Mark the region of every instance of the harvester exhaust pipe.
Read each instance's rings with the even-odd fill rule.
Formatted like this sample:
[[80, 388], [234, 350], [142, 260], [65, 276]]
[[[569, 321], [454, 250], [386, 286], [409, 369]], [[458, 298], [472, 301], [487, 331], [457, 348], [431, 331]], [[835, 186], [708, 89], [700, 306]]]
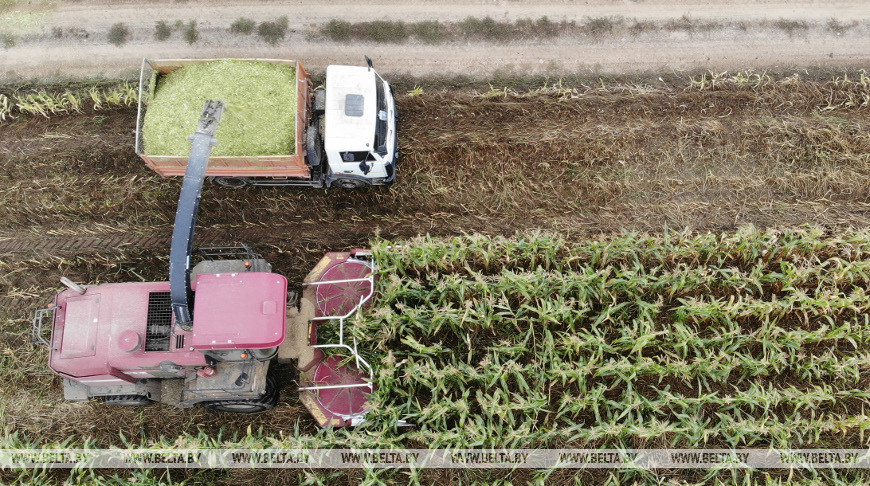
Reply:
[[202, 188], [212, 148], [217, 143], [215, 135], [224, 107], [221, 101], [207, 100], [205, 104], [195, 134], [188, 138], [193, 142], [179, 198], [171, 243], [169, 272], [171, 304], [176, 323], [184, 329], [189, 330], [193, 328], [190, 307], [193, 295], [190, 286], [190, 262], [193, 246], [193, 238]]
[[80, 294], [84, 294], [86, 292], [86, 288], [74, 282], [66, 277], [61, 277], [60, 282], [67, 287], [72, 290]]

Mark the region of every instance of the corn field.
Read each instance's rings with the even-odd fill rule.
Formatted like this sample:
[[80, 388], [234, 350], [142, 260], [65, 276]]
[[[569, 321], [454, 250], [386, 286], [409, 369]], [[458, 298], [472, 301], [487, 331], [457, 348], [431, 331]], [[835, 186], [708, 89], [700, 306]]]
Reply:
[[96, 85], [84, 88], [73, 90], [68, 89], [61, 91], [42, 90], [29, 92], [17, 92], [10, 94], [0, 93], [0, 122], [21, 115], [40, 115], [47, 118], [53, 115], [76, 113], [82, 113], [86, 109], [97, 111], [105, 109], [136, 105], [138, 98], [138, 88], [129, 82], [124, 82], [119, 84], [102, 87]]
[[865, 290], [870, 278], [870, 232], [851, 232], [836, 237], [814, 229], [765, 233], [751, 229], [728, 235], [676, 233], [657, 238], [634, 235], [581, 243], [541, 234], [506, 239], [470, 235], [447, 240], [420, 238], [403, 245], [383, 241], [374, 247], [381, 274], [379, 300], [354, 326], [354, 336], [379, 359], [373, 413], [377, 427], [389, 428], [400, 418], [416, 424], [402, 439], [432, 447], [541, 447], [568, 444], [579, 447], [727, 447], [866, 446], [864, 431], [870, 424], [865, 408], [870, 402], [866, 376], [870, 368], [870, 301]]

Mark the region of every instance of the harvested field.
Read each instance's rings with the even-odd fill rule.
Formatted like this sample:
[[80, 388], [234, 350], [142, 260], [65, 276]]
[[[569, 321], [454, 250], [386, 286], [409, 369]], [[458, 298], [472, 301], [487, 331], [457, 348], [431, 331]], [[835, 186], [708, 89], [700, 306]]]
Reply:
[[[410, 235], [437, 229], [451, 234], [461, 230], [506, 233], [529, 227], [554, 228], [574, 234], [607, 233], [624, 229], [659, 231], [664, 226], [702, 230], [732, 229], [749, 222], [761, 226], [814, 223], [832, 226], [865, 225], [870, 138], [865, 130], [870, 81], [862, 73], [832, 81], [817, 81], [796, 75], [777, 79], [761, 73], [711, 81], [710, 76], [661, 82], [590, 82], [569, 87], [551, 81], [526, 89], [468, 87], [459, 90], [424, 86], [423, 95], [400, 94], [414, 87], [413, 81], [397, 89], [403, 157], [399, 184], [390, 189], [347, 193], [338, 191], [232, 190], [207, 186], [200, 223], [203, 228], [228, 230], [236, 226], [248, 232], [301, 222], [311, 226], [355, 226], [370, 234], [377, 226], [385, 236]], [[14, 238], [30, 232], [41, 238], [47, 231], [60, 235], [111, 234], [111, 227], [129, 234], [168, 234], [175, 208], [178, 180], [157, 178], [131, 151], [135, 110], [123, 109], [50, 117], [20, 117], [5, 123], [1, 135], [5, 190], [0, 202], [7, 211], [0, 225], [4, 237]]]
[[[612, 238], [625, 230], [661, 235], [665, 228], [694, 232], [732, 232], [749, 223], [760, 229], [809, 225], [825, 229], [825, 238], [845, 238], [849, 227], [867, 227], [870, 222], [870, 136], [867, 129], [870, 81], [864, 73], [773, 76], [752, 72], [728, 76], [699, 75], [693, 78], [542, 81], [486, 85], [434, 83], [411, 79], [397, 84], [402, 159], [395, 187], [354, 192], [274, 189], [233, 190], [212, 186], [204, 188], [197, 241], [203, 244], [246, 242], [258, 248], [290, 282], [299, 282], [324, 252], [362, 246], [377, 237], [400, 240], [427, 233], [440, 238], [475, 232], [496, 236], [541, 229], [560, 233], [574, 245], [584, 238]], [[0, 374], [4, 389], [0, 410], [7, 443], [91, 442], [99, 446], [182, 442], [272, 437], [308, 444], [321, 440], [360, 440], [353, 435], [318, 433], [294, 393], [290, 368], [280, 368], [283, 398], [276, 411], [252, 417], [220, 418], [201, 410], [176, 410], [157, 405], [140, 409], [108, 409], [96, 403], [63, 403], [60, 383], [45, 366], [47, 351], [30, 344], [30, 314], [48, 301], [61, 274], [82, 282], [166, 279], [168, 245], [181, 179], [160, 179], [133, 154], [134, 107], [95, 111], [85, 105], [80, 112], [46, 116], [15, 113], [0, 126], [0, 208]], [[537, 473], [427, 471], [422, 482], [457, 482], [533, 479]], [[196, 481], [232, 483], [252, 479], [264, 482], [299, 479], [296, 472], [232, 471], [194, 473]], [[851, 414], [860, 421], [864, 397], [839, 397], [844, 405], [830, 414]], [[807, 432], [807, 444], [831, 444], [836, 432]], [[812, 383], [801, 383], [798, 375], [774, 383], [809, 393]], [[856, 428], [835, 443], [859, 446], [866, 441]], [[348, 472], [323, 481], [357, 483], [365, 473]], [[594, 484], [606, 480], [607, 472], [583, 472], [578, 477]], [[548, 480], [571, 484], [574, 472], [557, 470]], [[864, 389], [862, 378], [830, 393]], [[687, 472], [678, 477], [701, 482], [704, 473]], [[617, 476], [621, 480], [650, 479], [640, 473]], [[683, 384], [670, 392], [693, 398]], [[861, 482], [859, 475], [842, 473], [841, 480]], [[860, 352], [844, 344], [842, 359]], [[771, 433], [752, 443], [767, 444], [777, 438]], [[402, 483], [409, 479], [401, 473], [383, 473]], [[839, 257], [848, 262], [860, 260], [861, 252]], [[750, 381], [742, 382], [740, 392], [749, 392]]]

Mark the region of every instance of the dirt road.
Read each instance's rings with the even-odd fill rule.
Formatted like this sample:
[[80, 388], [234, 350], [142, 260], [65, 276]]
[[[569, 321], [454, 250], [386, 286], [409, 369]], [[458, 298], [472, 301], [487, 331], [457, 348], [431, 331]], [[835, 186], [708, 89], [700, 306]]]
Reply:
[[[10, 40], [0, 54], [0, 79], [133, 75], [142, 57], [287, 57], [304, 59], [308, 67], [317, 71], [330, 63], [358, 63], [364, 53], [374, 58], [382, 73], [422, 76], [463, 74], [478, 78], [516, 72], [544, 74], [593, 73], [611, 74], [650, 71], [765, 68], [792, 69], [821, 66], [861, 68], [870, 64], [870, 12], [865, 3], [845, 1], [822, 2], [793, 0], [748, 3], [722, 0], [702, 3], [685, 3], [675, 0], [636, 2], [602, 0], [550, 2], [444, 2], [380, 0], [326, 5], [308, 0], [289, 4], [285, 2], [100, 2], [96, 1], [62, 2], [41, 9], [38, 4], [0, 14], [0, 30]], [[412, 21], [432, 20], [456, 22], [471, 16], [509, 22], [524, 18], [583, 23], [595, 19], [609, 19], [627, 23], [646, 22], [673, 27], [630, 33], [623, 28], [586, 35], [564, 35], [553, 38], [505, 42], [470, 42], [455, 40], [433, 45], [424, 44], [412, 38], [402, 43], [343, 43], [326, 40], [316, 32], [331, 19], [361, 22], [382, 19]], [[284, 14], [289, 18], [289, 33], [277, 46], [271, 46], [254, 35], [229, 34], [228, 26], [241, 16], [258, 21], [273, 20]], [[170, 23], [196, 21], [200, 39], [190, 46], [176, 33], [164, 42], [154, 40], [154, 23], [163, 20]], [[107, 31], [113, 23], [124, 22], [131, 30], [130, 40], [120, 48], [107, 43]]]

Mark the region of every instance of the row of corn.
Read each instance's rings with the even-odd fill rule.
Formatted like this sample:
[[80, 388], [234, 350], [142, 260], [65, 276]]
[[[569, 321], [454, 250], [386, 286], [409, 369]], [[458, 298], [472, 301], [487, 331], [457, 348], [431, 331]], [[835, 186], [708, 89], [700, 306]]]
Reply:
[[798, 73], [785, 77], [773, 76], [765, 72], [751, 70], [730, 72], [712, 72], [690, 77], [689, 82], [690, 89], [701, 91], [732, 90], [750, 90], [772, 102], [784, 96], [791, 98], [795, 96], [808, 100], [815, 100], [812, 104], [822, 111], [841, 109], [870, 108], [870, 76], [865, 69], [855, 73], [836, 76], [826, 82], [807, 82]]
[[80, 113], [86, 110], [99, 110], [125, 106], [134, 106], [138, 100], [138, 92], [136, 87], [129, 83], [126, 82], [109, 86], [92, 86], [76, 90], [50, 91], [45, 90], [17, 92], [6, 94], [0, 93], [0, 121], [4, 121], [19, 115], [40, 115], [46, 117], [63, 114], [74, 113]]

